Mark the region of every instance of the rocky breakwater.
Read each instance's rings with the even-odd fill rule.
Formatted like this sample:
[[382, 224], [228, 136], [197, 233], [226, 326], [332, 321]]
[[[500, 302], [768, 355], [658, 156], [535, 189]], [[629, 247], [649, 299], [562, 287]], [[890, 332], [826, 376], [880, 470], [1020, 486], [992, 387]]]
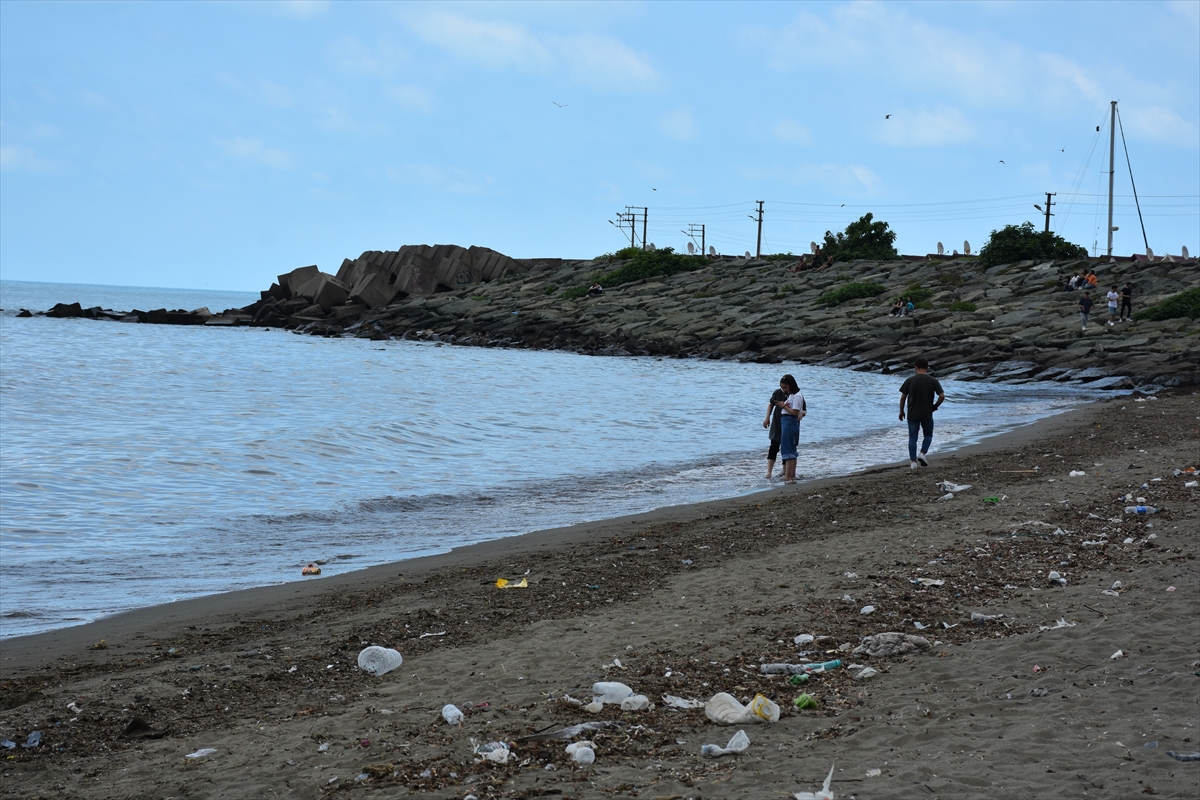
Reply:
[[[1109, 387], [1150, 388], [1200, 384], [1200, 314], [1158, 321], [1140, 320], [1107, 326], [1104, 293], [1110, 285], [1133, 282], [1135, 310], [1200, 287], [1198, 262], [1138, 261], [1021, 262], [984, 269], [973, 259], [930, 256], [894, 261], [840, 263], [821, 271], [792, 271], [792, 260], [695, 259], [673, 274], [636, 280], [588, 296], [585, 287], [621, 270], [622, 262], [572, 261], [533, 263], [527, 271], [457, 290], [404, 298], [370, 309], [336, 309], [301, 326], [314, 334], [435, 340], [461, 344], [563, 349], [592, 354], [723, 358], [769, 362], [788, 361], [885, 372], [908, 369], [918, 354], [931, 359], [939, 375], [966, 379], [1071, 381]], [[1084, 266], [1096, 270], [1102, 290], [1091, 292], [1096, 304], [1088, 330], [1080, 330], [1077, 292], [1063, 290], [1064, 279]], [[918, 308], [902, 318], [888, 313], [897, 297], [913, 297]], [[873, 294], [855, 299], [856, 290]]]

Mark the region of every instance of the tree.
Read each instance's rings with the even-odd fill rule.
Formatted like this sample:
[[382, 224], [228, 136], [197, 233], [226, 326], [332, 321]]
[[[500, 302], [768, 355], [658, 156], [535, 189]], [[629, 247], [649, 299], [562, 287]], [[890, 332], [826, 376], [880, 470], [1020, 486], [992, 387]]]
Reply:
[[836, 234], [826, 230], [823, 251], [826, 256], [832, 256], [835, 261], [847, 261], [856, 259], [886, 260], [899, 258], [894, 244], [897, 234], [889, 229], [888, 223], [881, 221], [873, 221], [872, 213], [867, 213], [858, 220], [849, 224], [844, 231]]
[[1027, 260], [1065, 260], [1088, 257], [1086, 248], [1069, 242], [1056, 234], [1036, 230], [1032, 222], [1027, 221], [1020, 225], [1009, 225], [998, 231], [993, 230], [987, 242], [979, 252], [978, 260], [981, 265], [987, 267]]

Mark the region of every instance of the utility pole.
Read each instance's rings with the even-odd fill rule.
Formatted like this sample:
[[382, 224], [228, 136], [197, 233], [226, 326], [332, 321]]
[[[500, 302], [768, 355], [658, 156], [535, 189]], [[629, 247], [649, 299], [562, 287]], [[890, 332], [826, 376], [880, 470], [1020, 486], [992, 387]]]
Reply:
[[698, 231], [701, 237], [700, 242], [700, 255], [704, 255], [706, 251], [705, 230], [705, 225], [703, 224], [698, 225], [694, 224], [689, 224], [687, 231], [681, 231], [695, 242], [695, 235]]
[[756, 201], [758, 206], [757, 213], [757, 233], [756, 258], [761, 257], [761, 243], [762, 235], [763, 209], [764, 201]]
[[1107, 232], [1107, 254], [1111, 259], [1113, 244], [1113, 202], [1115, 142], [1116, 113], [1117, 101], [1111, 101], [1110, 136], [1110, 157]]
[[1046, 194], [1046, 205], [1044, 210], [1045, 216], [1045, 233], [1050, 233], [1050, 228], [1051, 207], [1053, 204], [1051, 198], [1057, 194], [1048, 192]]
[[623, 232], [626, 223], [629, 223], [631, 241], [630, 248], [635, 246], [634, 239], [636, 235], [636, 230], [634, 226], [634, 218], [632, 214], [628, 212], [619, 212], [616, 214], [618, 222], [608, 221]]
[[642, 207], [643, 215], [643, 250], [648, 247], [647, 231], [648, 219], [648, 207]]
[[626, 212], [625, 216], [629, 220], [631, 228], [631, 247], [636, 247], [636, 210], [640, 209], [644, 213], [642, 214], [643, 230], [643, 237], [642, 250], [648, 246], [647, 233], [648, 208], [644, 207], [640, 207], [626, 206]]

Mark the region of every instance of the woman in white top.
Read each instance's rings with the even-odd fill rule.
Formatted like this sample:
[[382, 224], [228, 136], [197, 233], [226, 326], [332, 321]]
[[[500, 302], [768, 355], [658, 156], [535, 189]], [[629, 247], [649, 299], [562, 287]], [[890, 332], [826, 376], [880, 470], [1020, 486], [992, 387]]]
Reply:
[[784, 478], [785, 482], [795, 482], [796, 460], [798, 456], [799, 421], [805, 414], [805, 406], [804, 399], [793, 376], [788, 374], [781, 377], [780, 388], [789, 396], [776, 404], [782, 412], [780, 421], [781, 427], [780, 456], [783, 462]]

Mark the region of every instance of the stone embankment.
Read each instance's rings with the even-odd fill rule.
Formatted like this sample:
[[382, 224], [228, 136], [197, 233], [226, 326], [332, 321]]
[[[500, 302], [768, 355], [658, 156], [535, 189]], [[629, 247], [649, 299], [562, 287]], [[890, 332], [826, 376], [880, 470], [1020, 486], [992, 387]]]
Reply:
[[[466, 250], [457, 247], [459, 267], [430, 260], [435, 281], [416, 293], [397, 288], [399, 255], [373, 267], [393, 294], [384, 300], [357, 289], [371, 269], [350, 270], [387, 259], [367, 253], [332, 277], [350, 288], [340, 304], [320, 302], [312, 282], [329, 281], [310, 267], [287, 274], [257, 304], [208, 319], [206, 324], [251, 324], [286, 327], [315, 335], [418, 339], [470, 345], [563, 349], [590, 354], [722, 358], [772, 363], [793, 362], [884, 372], [908, 369], [916, 356], [928, 357], [938, 375], [967, 379], [1081, 382], [1104, 387], [1149, 388], [1200, 384], [1200, 318], [1123, 322], [1108, 326], [1104, 295], [1110, 286], [1133, 282], [1135, 311], [1200, 284], [1197, 260], [1024, 262], [984, 269], [972, 258], [912, 257], [899, 261], [838, 263], [824, 270], [793, 272], [791, 261], [717, 258], [693, 270], [612, 287], [599, 296], [574, 296], [598, 275], [620, 266], [602, 261], [505, 261], [503, 267], [463, 274]], [[1081, 331], [1077, 292], [1063, 290], [1064, 280], [1084, 267], [1094, 269], [1099, 280], [1091, 324]], [[817, 298], [850, 283], [876, 283], [886, 287], [878, 296], [828, 306]], [[895, 299], [907, 295], [923, 298], [914, 312], [902, 317], [888, 314]]]

